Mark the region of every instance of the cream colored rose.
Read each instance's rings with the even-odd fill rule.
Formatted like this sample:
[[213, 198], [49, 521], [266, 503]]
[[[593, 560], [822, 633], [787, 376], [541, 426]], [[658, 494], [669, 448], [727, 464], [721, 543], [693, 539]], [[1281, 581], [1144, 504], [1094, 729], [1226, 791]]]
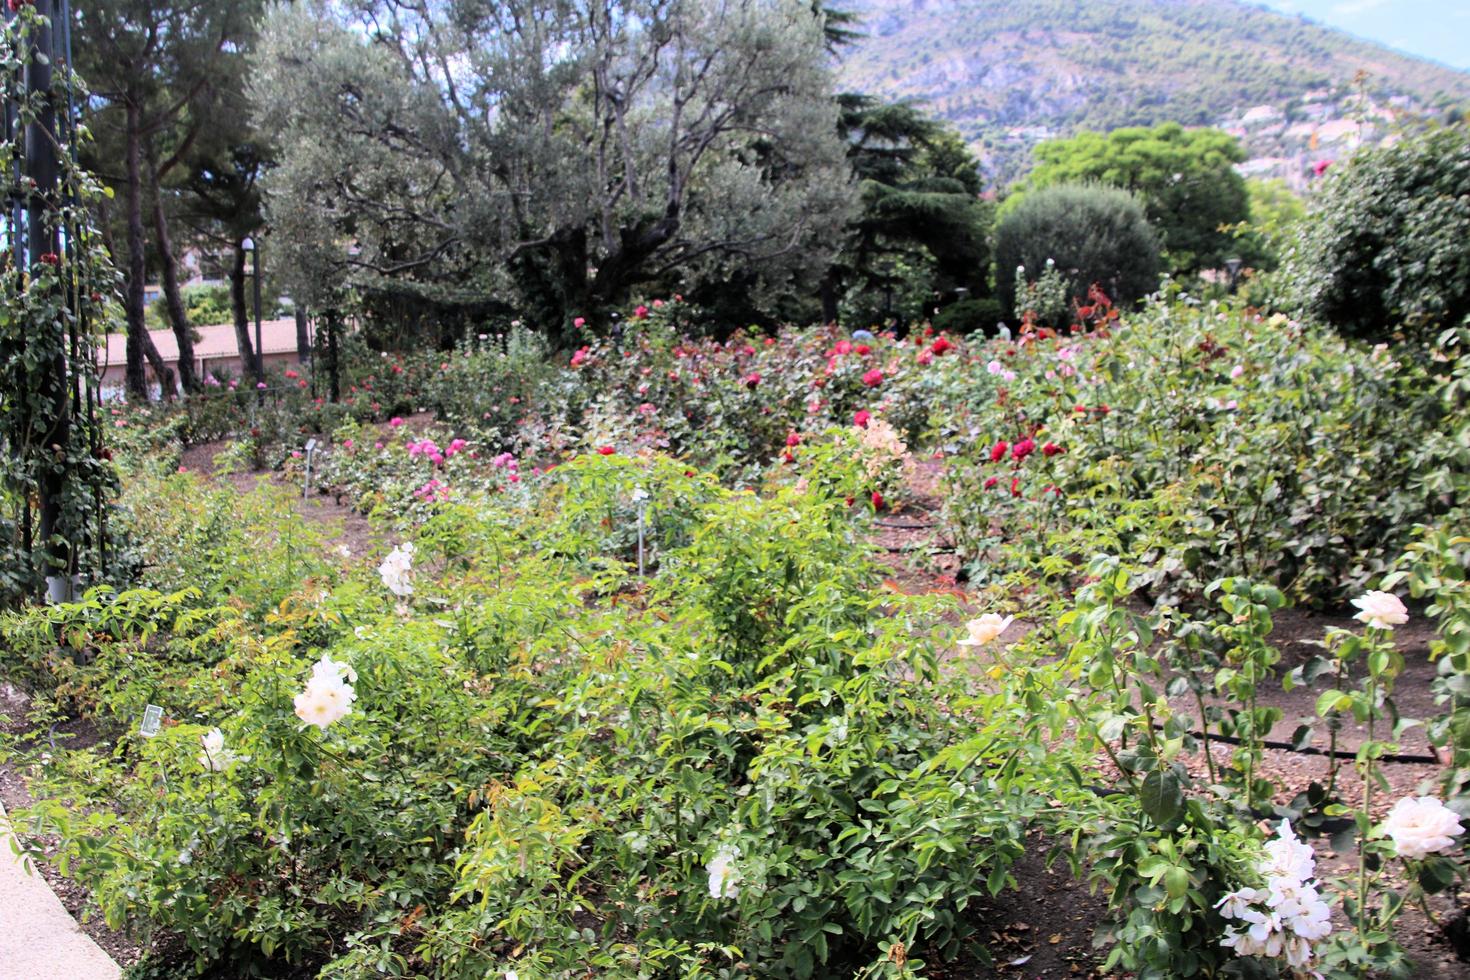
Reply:
[[295, 713], [303, 722], [324, 729], [347, 715], [356, 696], [350, 681], [356, 681], [356, 674], [350, 666], [333, 661], [325, 654], [315, 666], [304, 690], [294, 698]]
[[221, 729], [215, 727], [201, 737], [202, 746], [204, 751], [198, 757], [200, 763], [205, 769], [217, 772], [222, 771], [235, 761], [235, 754], [225, 748], [225, 741]]
[[725, 846], [720, 848], [706, 866], [709, 878], [708, 889], [711, 897], [717, 899], [738, 898], [740, 875], [735, 863], [740, 851], [732, 846]]
[[1408, 619], [1407, 609], [1399, 598], [1391, 593], [1380, 591], [1371, 591], [1352, 601], [1359, 611], [1354, 618], [1374, 628], [1391, 630], [1394, 626], [1406, 623]]
[[1457, 815], [1434, 797], [1404, 797], [1393, 806], [1381, 828], [1382, 833], [1393, 839], [1397, 854], [1403, 858], [1420, 859], [1435, 853], [1440, 853], [1453, 849], [1456, 844], [1455, 838], [1464, 832]]
[[1002, 617], [994, 613], [988, 613], [966, 623], [967, 637], [958, 641], [961, 646], [981, 647], [988, 644], [1004, 633], [1014, 620], [1013, 616]]

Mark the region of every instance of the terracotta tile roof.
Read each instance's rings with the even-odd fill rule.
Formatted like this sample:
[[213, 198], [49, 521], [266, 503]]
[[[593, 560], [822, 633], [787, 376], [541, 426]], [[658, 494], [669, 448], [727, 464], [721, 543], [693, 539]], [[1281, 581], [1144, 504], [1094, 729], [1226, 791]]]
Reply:
[[[238, 358], [239, 352], [233, 323], [196, 327], [195, 355], [197, 359], [208, 360]], [[294, 318], [263, 321], [261, 326], [262, 346], [266, 355], [296, 352], [296, 326]], [[102, 366], [126, 364], [126, 333], [109, 333], [105, 353], [100, 348], [97, 355]], [[179, 357], [176, 339], [171, 329], [149, 331], [149, 333], [163, 360], [168, 363], [175, 363]], [[249, 326], [252, 342], [254, 337], [254, 321]]]

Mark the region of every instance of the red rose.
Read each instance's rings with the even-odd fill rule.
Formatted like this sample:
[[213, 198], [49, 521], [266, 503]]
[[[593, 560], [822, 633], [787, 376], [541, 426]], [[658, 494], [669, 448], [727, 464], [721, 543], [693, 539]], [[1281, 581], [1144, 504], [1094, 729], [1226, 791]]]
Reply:
[[1036, 447], [1034, 441], [1028, 437], [1016, 443], [1012, 448], [1011, 453], [1013, 458], [1018, 461], [1023, 460], [1033, 452]]
[[48, 252], [41, 255], [39, 261], [44, 264], [52, 266], [58, 266], [60, 262], [59, 256], [56, 253]]
[[746, 387], [753, 390], [761, 383], [761, 375], [757, 372], [752, 372], [744, 378], [744, 383]]
[[1011, 494], [1013, 497], [1017, 497], [1021, 496], [1019, 486], [1019, 477], [1014, 477], [1011, 486]]
[[1008, 443], [1002, 440], [995, 444], [990, 453], [990, 462], [998, 462], [1004, 458], [1010, 447]]
[[597, 451], [600, 455], [609, 456], [615, 454], [616, 450], [610, 446], [601, 446]]
[[876, 490], [872, 492], [871, 499], [873, 507], [875, 511], [881, 511], [885, 509], [885, 502], [881, 493]]
[[984, 481], [984, 489], [989, 490], [995, 487], [999, 481], [999, 477], [993, 476]]
[[635, 308], [634, 313], [635, 318], [644, 319], [649, 316], [649, 307], [642, 305]]
[[853, 421], [855, 426], [866, 429], [871, 419], [870, 413], [866, 410], [858, 410], [854, 415]]
[[789, 447], [793, 447], [798, 446], [801, 442], [801, 438], [799, 434], [795, 432], [791, 432], [786, 439], [786, 445]]
[[866, 344], [859, 344], [854, 349], [855, 353], [861, 356], [866, 356], [871, 354], [872, 350], [870, 346]]
[[945, 338], [941, 336], [931, 345], [930, 349], [935, 356], [938, 356], [953, 348], [953, 345]]
[[862, 382], [869, 387], [877, 387], [882, 383], [884, 376], [882, 371], [878, 369], [874, 369], [865, 373], [862, 377]]
[[1043, 445], [1041, 450], [1044, 456], [1052, 457], [1065, 451], [1063, 448], [1051, 442], [1048, 442]]

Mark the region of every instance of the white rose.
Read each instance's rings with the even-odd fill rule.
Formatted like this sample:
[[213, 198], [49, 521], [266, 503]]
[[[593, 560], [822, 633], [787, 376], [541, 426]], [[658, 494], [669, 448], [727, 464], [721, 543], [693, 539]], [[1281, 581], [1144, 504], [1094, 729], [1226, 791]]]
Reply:
[[711, 897], [716, 899], [737, 898], [739, 893], [738, 883], [741, 875], [733, 863], [739, 854], [738, 849], [728, 846], [719, 849], [706, 866], [709, 877], [709, 892]]
[[198, 757], [200, 764], [206, 769], [216, 772], [222, 771], [235, 761], [235, 755], [224, 747], [224, 737], [221, 730], [216, 727], [200, 737], [204, 751]]
[[380, 576], [385, 587], [401, 599], [413, 594], [413, 587], [410, 580], [414, 545], [410, 542], [405, 542], [394, 548], [379, 567]]
[[1398, 855], [1405, 858], [1417, 859], [1451, 850], [1456, 844], [1455, 838], [1465, 831], [1457, 816], [1434, 797], [1404, 797], [1393, 806], [1381, 828], [1382, 832], [1393, 839]]
[[357, 678], [356, 672], [350, 665], [333, 661], [328, 654], [324, 654], [320, 660], [313, 667], [313, 678], [321, 677], [332, 680], [343, 681], [349, 684], [356, 683]]
[[987, 613], [976, 619], [970, 621], [965, 625], [969, 636], [959, 641], [959, 645], [979, 647], [988, 644], [1004, 633], [1014, 620], [1013, 616], [1003, 617], [994, 613]]
[[1352, 604], [1360, 609], [1354, 618], [1374, 628], [1391, 630], [1395, 626], [1408, 622], [1408, 612], [1401, 600], [1391, 593], [1380, 591], [1371, 591], [1354, 600]]
[[294, 698], [295, 713], [304, 722], [324, 729], [347, 715], [356, 696], [353, 688], [348, 680], [356, 681], [356, 675], [350, 666], [333, 662], [329, 656], [324, 655], [314, 667], [312, 675], [308, 680], [305, 689]]

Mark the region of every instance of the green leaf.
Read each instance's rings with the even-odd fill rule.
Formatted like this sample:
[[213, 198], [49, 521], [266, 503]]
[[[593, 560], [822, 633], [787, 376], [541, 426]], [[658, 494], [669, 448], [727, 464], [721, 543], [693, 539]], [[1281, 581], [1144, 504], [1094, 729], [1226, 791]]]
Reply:
[[1139, 791], [1139, 801], [1144, 812], [1156, 823], [1162, 826], [1169, 824], [1178, 816], [1183, 806], [1184, 796], [1179, 781], [1171, 770], [1156, 770], [1145, 776]]

